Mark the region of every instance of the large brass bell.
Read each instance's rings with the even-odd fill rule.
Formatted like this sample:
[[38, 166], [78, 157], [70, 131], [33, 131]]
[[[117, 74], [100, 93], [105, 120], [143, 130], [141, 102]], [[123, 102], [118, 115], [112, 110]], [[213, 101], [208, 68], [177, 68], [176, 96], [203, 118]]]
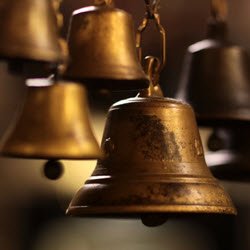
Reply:
[[28, 60], [51, 63], [57, 63], [62, 61], [63, 57], [58, 40], [59, 38], [57, 22], [54, 10], [52, 6], [51, 0], [24, 0], [20, 1], [12, 0], [4, 1], [0, 4], [0, 28], [1, 32], [0, 47], [0, 57], [9, 60]]
[[92, 6], [76, 10], [73, 14], [68, 38], [69, 50], [71, 60], [65, 74], [66, 78], [84, 82], [88, 87], [101, 88], [112, 88], [113, 90], [134, 89], [140, 89], [148, 87], [149, 83], [147, 78], [138, 60], [136, 50], [136, 45], [132, 19], [130, 15], [124, 11], [110, 6]]
[[75, 83], [61, 81], [53, 84], [47, 79], [34, 79], [28, 81], [28, 92], [22, 112], [18, 120], [13, 129], [11, 129], [1, 149], [1, 153], [6, 156], [29, 158], [54, 159], [95, 159], [101, 156], [100, 150], [91, 128], [88, 116], [88, 106], [87, 102], [86, 91], [83, 85]]
[[148, 215], [172, 213], [205, 213], [236, 214], [235, 209], [229, 197], [210, 172], [205, 162], [203, 150], [193, 111], [189, 105], [176, 100], [157, 96], [159, 92], [158, 88], [155, 96], [153, 87], [149, 92], [151, 97], [139, 97], [123, 100], [115, 104], [110, 108], [102, 141], [102, 147], [106, 156], [103, 160], [99, 160], [92, 175], [74, 197], [67, 211], [68, 215], [81, 216], [140, 216], [144, 217]]
[[224, 120], [250, 120], [250, 61], [246, 51], [242, 48], [227, 41], [227, 26], [225, 22], [214, 21], [209, 23], [207, 39], [203, 40], [192, 45], [188, 48], [180, 84], [176, 97], [186, 101], [192, 105], [201, 124], [209, 124], [212, 122]]

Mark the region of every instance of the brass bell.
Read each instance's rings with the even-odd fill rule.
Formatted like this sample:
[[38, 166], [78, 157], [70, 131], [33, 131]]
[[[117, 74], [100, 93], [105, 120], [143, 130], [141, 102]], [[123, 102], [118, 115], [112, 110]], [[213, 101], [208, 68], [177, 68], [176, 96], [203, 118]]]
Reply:
[[[189, 105], [173, 99], [154, 96], [149, 97], [139, 97], [123, 100], [115, 104], [110, 108], [102, 141], [102, 148], [105, 153], [105, 158], [99, 161], [92, 175], [74, 197], [67, 211], [68, 215], [81, 216], [139, 216], [143, 218], [170, 213], [206, 213], [235, 214], [236, 211], [229, 197], [210, 172], [205, 162], [203, 150], [193, 111]], [[159, 89], [155, 88], [155, 93], [159, 93]]]
[[59, 34], [55, 12], [52, 6], [51, 0], [24, 0], [20, 1], [12, 0], [4, 1], [0, 6], [0, 28], [1, 32], [0, 49], [0, 57], [9, 60], [24, 60], [51, 63], [56, 63], [60, 62], [64, 59], [60, 47], [58, 39], [59, 39]]
[[66, 78], [84, 82], [88, 87], [99, 88], [112, 88], [112, 90], [139, 89], [148, 87], [149, 83], [148, 79], [143, 70], [139, 62], [136, 51], [136, 44], [132, 19], [130, 15], [124, 11], [110, 6], [90, 6], [75, 11], [72, 16], [71, 25], [68, 36], [69, 52], [71, 60], [65, 73]]
[[219, 22], [215, 21], [209, 23], [207, 39], [201, 41], [189, 46], [184, 63], [183, 70], [178, 91], [176, 97], [186, 101], [191, 104], [197, 114], [200, 124], [209, 125], [213, 122], [227, 120], [250, 120], [250, 60], [245, 50], [239, 46], [229, 43], [227, 39], [227, 26], [225, 22]]
[[86, 91], [83, 85], [75, 83], [61, 81], [53, 84], [47, 79], [33, 79], [27, 81], [28, 91], [22, 112], [14, 128], [10, 130], [8, 135], [1, 148], [1, 154], [5, 156], [28, 158], [53, 159], [95, 159], [101, 156], [101, 152], [92, 131], [88, 116], [88, 106], [87, 102]]

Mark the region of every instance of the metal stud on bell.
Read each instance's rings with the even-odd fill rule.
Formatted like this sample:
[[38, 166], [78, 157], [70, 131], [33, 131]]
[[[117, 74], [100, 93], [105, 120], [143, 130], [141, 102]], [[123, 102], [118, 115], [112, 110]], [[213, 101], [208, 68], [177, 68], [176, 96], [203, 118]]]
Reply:
[[[99, 161], [92, 175], [74, 197], [67, 211], [68, 215], [79, 216], [116, 216], [127, 217], [140, 216], [146, 225], [151, 224], [151, 220], [147, 221], [148, 218], [156, 220], [156, 225], [164, 222], [161, 216], [174, 213], [204, 213], [235, 214], [236, 212], [230, 198], [212, 175], [205, 162], [202, 145], [193, 110], [189, 105], [179, 101], [160, 96], [159, 86], [154, 84], [147, 92], [142, 92], [139, 96], [121, 101], [113, 105], [109, 111], [102, 142], [102, 148], [105, 153], [105, 158]], [[154, 58], [148, 58], [147, 66], [151, 73]]]
[[209, 125], [213, 122], [225, 120], [250, 120], [250, 59], [244, 49], [236, 45], [229, 43], [227, 39], [227, 26], [226, 22], [227, 14], [227, 5], [225, 0], [212, 0], [212, 16], [209, 22], [207, 39], [203, 40], [192, 45], [188, 49], [187, 54], [184, 62], [184, 66], [180, 84], [176, 97], [186, 101], [192, 105], [201, 124]]
[[53, 84], [47, 79], [33, 79], [27, 81], [28, 91], [24, 106], [19, 118], [13, 129], [9, 131], [9, 134], [6, 139], [1, 148], [1, 154], [6, 156], [28, 158], [53, 159], [95, 159], [101, 156], [101, 152], [92, 131], [89, 120], [88, 113], [88, 106], [87, 102], [86, 91], [83, 85], [75, 83], [62, 81]]
[[64, 59], [60, 47], [58, 39], [59, 38], [57, 22], [54, 10], [52, 6], [51, 0], [24, 0], [20, 1], [12, 0], [4, 1], [0, 4], [0, 28], [1, 32], [0, 47], [0, 58], [15, 61], [23, 60], [25, 61], [29, 60], [39, 62], [54, 63], [56, 64]]
[[[112, 88], [112, 90], [138, 89], [147, 88], [150, 83], [141, 66], [137, 56], [135, 44], [136, 44], [132, 19], [130, 15], [124, 11], [115, 8], [110, 4], [92, 6], [76, 10], [73, 14], [68, 37], [69, 51], [71, 60], [65, 73], [66, 78], [83, 82], [89, 87], [97, 88], [101, 89], [106, 88]], [[110, 1], [99, 1], [95, 3], [104, 2], [112, 2]]]

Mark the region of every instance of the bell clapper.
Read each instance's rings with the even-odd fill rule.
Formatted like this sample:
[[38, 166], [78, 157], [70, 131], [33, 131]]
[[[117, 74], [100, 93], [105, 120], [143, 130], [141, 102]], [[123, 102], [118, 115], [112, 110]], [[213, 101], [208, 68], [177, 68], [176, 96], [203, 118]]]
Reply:
[[226, 129], [220, 128], [214, 128], [213, 131], [209, 137], [207, 143], [208, 149], [215, 152], [216, 151], [223, 150], [229, 148], [232, 143], [231, 140], [230, 135]]
[[148, 227], [155, 227], [160, 226], [167, 222], [168, 218], [166, 215], [162, 214], [159, 214], [153, 213], [151, 214], [145, 214], [141, 215], [141, 220], [144, 225]]
[[43, 172], [45, 177], [46, 177], [50, 180], [57, 180], [62, 176], [64, 171], [64, 167], [62, 163], [60, 161], [56, 160], [48, 160], [45, 164], [43, 168]]
[[209, 150], [212, 151], [218, 151], [224, 148], [224, 145], [223, 138], [221, 138], [219, 134], [218, 134], [215, 129], [210, 136], [209, 136], [207, 144]]

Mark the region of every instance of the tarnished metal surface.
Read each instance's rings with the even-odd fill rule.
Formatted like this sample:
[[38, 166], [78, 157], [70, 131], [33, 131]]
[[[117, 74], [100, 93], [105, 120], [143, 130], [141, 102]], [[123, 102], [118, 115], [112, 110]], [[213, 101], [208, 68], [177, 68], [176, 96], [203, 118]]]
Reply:
[[129, 14], [121, 10], [106, 6], [102, 7], [98, 7], [90, 6], [76, 11], [73, 13], [68, 41], [71, 60], [65, 74], [65, 77], [83, 82], [90, 87], [120, 89], [139, 89], [148, 87], [149, 83], [147, 77], [144, 73], [137, 57], [135, 42], [135, 38], [132, 18]]
[[141, 98], [137, 97], [121, 101], [113, 105], [110, 109], [102, 142], [102, 147], [106, 154], [105, 159], [98, 161], [95, 171], [82, 188], [74, 197], [68, 209], [67, 214], [78, 216], [105, 215], [130, 216], [148, 213], [213, 213], [236, 214], [235, 209], [229, 197], [211, 174], [205, 163], [202, 146], [193, 111], [188, 105], [172, 99], [164, 98]]
[[19, 59], [53, 63], [61, 62], [64, 58], [59, 44], [59, 34], [55, 12], [53, 8], [50, 0], [24, 0], [20, 1], [12, 0], [7, 0], [0, 4], [0, 28], [1, 32], [0, 49], [0, 58], [15, 60]]
[[190, 46], [189, 46], [186, 57], [184, 62], [184, 66], [180, 84], [176, 97], [184, 100], [192, 105], [196, 113], [200, 123], [207, 125], [215, 122], [227, 120], [250, 120], [250, 59], [246, 51], [242, 48], [232, 44], [228, 41], [227, 26], [227, 1], [224, 0], [220, 1], [215, 0], [211, 2], [211, 15], [208, 21], [207, 38]]
[[69, 82], [58, 82], [52, 85], [45, 79], [46, 85], [41, 86], [42, 80], [31, 80], [29, 83], [28, 92], [22, 113], [14, 128], [10, 132], [1, 148], [1, 153], [6, 156], [29, 158], [62, 159], [95, 159], [101, 156], [101, 152], [92, 131], [89, 120], [88, 113], [88, 106], [85, 87], [80, 84]]

